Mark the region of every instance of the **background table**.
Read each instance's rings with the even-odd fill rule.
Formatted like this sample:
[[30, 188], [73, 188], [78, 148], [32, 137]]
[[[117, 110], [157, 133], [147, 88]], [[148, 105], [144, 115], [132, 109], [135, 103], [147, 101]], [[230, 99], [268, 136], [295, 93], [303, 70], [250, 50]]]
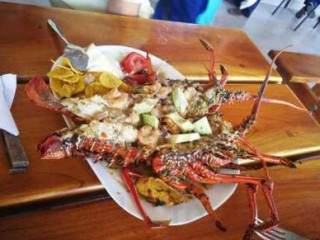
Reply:
[[[0, 3], [0, 22], [5, 24], [0, 25], [0, 73], [9, 72], [17, 73], [21, 79], [27, 79], [35, 74], [45, 76], [51, 65], [50, 59], [55, 59], [62, 54], [64, 46], [54, 33], [49, 30], [46, 22], [49, 17], [55, 19], [69, 40], [79, 45], [86, 46], [92, 43], [99, 45], [123, 45], [146, 50], [172, 64], [188, 78], [207, 79], [207, 73], [202, 63], [209, 61], [209, 57], [207, 53], [199, 42], [199, 38], [205, 38], [213, 45], [217, 53], [217, 70], [222, 62], [230, 73], [230, 79], [234, 81], [262, 81], [270, 65], [255, 45], [243, 31], [232, 29], [226, 29], [160, 21], [155, 21], [111, 15], [48, 8]], [[271, 78], [272, 81], [281, 82], [281, 77], [274, 71]]]

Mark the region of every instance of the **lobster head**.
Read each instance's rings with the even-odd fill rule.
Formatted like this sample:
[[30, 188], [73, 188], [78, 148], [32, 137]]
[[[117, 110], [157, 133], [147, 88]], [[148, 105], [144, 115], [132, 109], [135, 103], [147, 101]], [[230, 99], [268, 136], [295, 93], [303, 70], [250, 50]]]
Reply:
[[40, 143], [37, 147], [38, 152], [40, 153], [41, 159], [60, 159], [68, 156], [68, 154], [66, 146], [63, 142], [60, 134], [58, 133], [54, 133], [50, 135]]

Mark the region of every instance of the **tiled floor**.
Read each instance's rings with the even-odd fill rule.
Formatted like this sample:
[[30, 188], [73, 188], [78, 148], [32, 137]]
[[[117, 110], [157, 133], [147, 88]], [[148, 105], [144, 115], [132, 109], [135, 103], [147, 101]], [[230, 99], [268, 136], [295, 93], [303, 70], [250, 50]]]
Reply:
[[287, 51], [291, 51], [314, 54], [320, 54], [320, 25], [315, 29], [312, 28], [315, 23], [317, 18], [309, 19], [295, 32], [293, 32], [293, 28], [301, 21], [295, 18], [295, 12], [297, 11], [289, 8], [285, 9], [281, 8], [274, 16], [270, 16], [272, 12], [276, 7], [262, 2], [248, 19], [242, 16], [231, 16], [226, 9], [235, 7], [229, 3], [224, 1], [219, 10], [217, 16], [213, 25], [220, 27], [240, 28], [244, 30], [256, 44], [265, 55], [267, 54], [270, 49], [280, 49], [290, 44], [294, 45]]

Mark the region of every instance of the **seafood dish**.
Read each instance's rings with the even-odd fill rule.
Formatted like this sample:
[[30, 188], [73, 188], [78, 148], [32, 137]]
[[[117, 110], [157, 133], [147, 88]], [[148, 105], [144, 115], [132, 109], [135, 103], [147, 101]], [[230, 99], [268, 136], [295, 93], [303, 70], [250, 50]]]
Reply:
[[[153, 221], [145, 212], [140, 202], [141, 197], [153, 204], [170, 206], [186, 202], [191, 195], [200, 201], [220, 231], [226, 230], [213, 209], [206, 194], [206, 187], [219, 183], [246, 183], [251, 215], [244, 239], [251, 239], [255, 230], [264, 231], [279, 225], [279, 219], [276, 206], [272, 195], [274, 185], [267, 167], [267, 162], [293, 168], [296, 166], [285, 158], [277, 157], [262, 153], [244, 137], [256, 123], [260, 107], [262, 102], [287, 105], [289, 107], [299, 108], [291, 104], [280, 100], [268, 99], [263, 96], [272, 70], [272, 66], [277, 57], [273, 61], [259, 92], [255, 94], [240, 90], [230, 91], [225, 88], [229, 75], [226, 69], [221, 65], [221, 78], [218, 79], [214, 70], [215, 64], [215, 52], [211, 45], [204, 39], [199, 40], [210, 55], [210, 63], [208, 69], [208, 81], [197, 81], [169, 79], [155, 70], [148, 54], [144, 56], [134, 52], [128, 54], [119, 62], [110, 61], [106, 68], [100, 69], [98, 61], [89, 62], [96, 70], [89, 72], [82, 72], [75, 69], [67, 58], [63, 58], [61, 63], [56, 63], [58, 67], [47, 73], [50, 80], [49, 87], [41, 77], [34, 77], [26, 85], [25, 89], [30, 99], [39, 106], [66, 116], [76, 124], [73, 128], [65, 128], [49, 134], [39, 145], [37, 149], [42, 159], [58, 159], [74, 156], [93, 159], [98, 162], [104, 161], [108, 168], [118, 169], [138, 209], [148, 226], [156, 228], [167, 226], [170, 221]], [[223, 117], [219, 110], [222, 105], [253, 100], [253, 106], [251, 111], [242, 123], [234, 126]], [[270, 210], [270, 217], [262, 223], [257, 221], [256, 194], [260, 187]], [[257, 177], [222, 173], [221, 168], [244, 171], [264, 168], [265, 177]], [[239, 165], [239, 158], [259, 162], [259, 166]], [[140, 166], [148, 171], [141, 171]]]

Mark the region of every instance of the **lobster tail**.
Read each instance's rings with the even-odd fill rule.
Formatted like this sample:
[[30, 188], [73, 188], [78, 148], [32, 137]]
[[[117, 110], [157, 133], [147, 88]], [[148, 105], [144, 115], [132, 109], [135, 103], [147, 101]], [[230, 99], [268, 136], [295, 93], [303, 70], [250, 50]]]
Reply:
[[72, 118], [75, 122], [80, 123], [88, 122], [86, 120], [82, 118], [77, 116], [65, 108], [54, 96], [48, 86], [43, 79], [39, 76], [34, 76], [25, 86], [25, 90], [27, 94], [31, 101], [32, 101], [37, 105], [44, 108], [48, 109], [49, 111], [53, 111], [58, 113], [67, 115]]
[[43, 79], [44, 78], [42, 78], [38, 76], [34, 76], [25, 86], [25, 90], [29, 98], [37, 105], [52, 111], [58, 112], [60, 113], [62, 108], [64, 108], [62, 104], [55, 98], [47, 85]]

